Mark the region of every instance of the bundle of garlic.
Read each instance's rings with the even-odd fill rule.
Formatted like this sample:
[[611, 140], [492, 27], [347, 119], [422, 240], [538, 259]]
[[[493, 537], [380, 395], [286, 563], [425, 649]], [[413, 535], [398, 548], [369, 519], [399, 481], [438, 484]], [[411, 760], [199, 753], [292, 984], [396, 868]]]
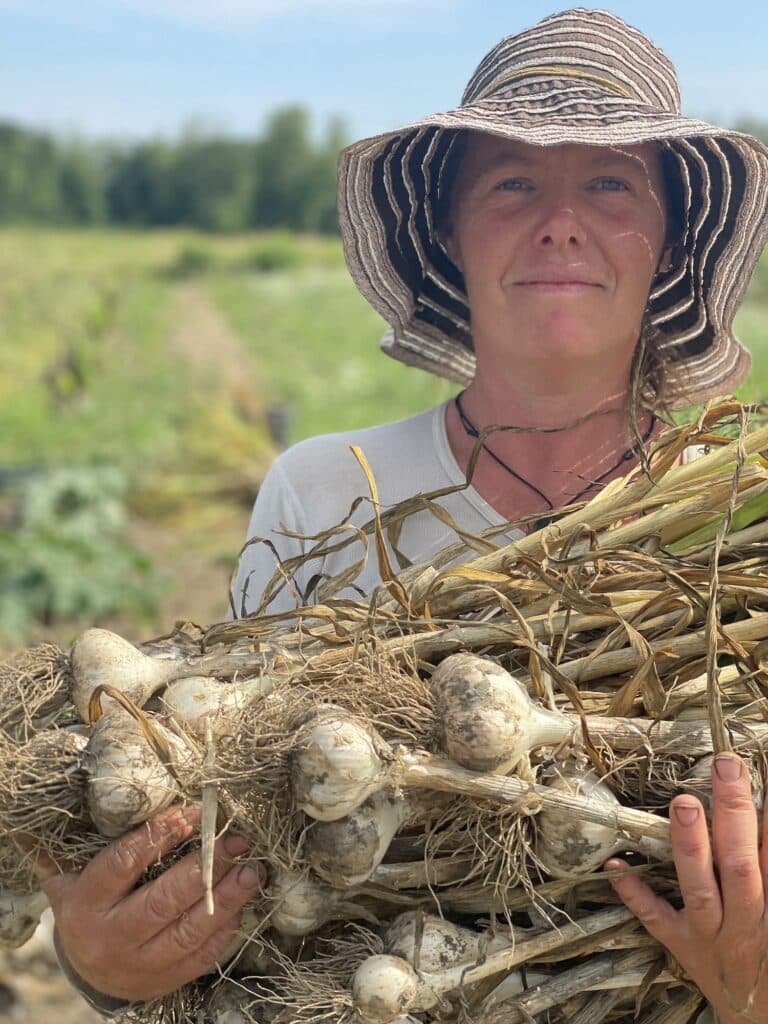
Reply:
[[[46, 647], [26, 652], [0, 668], [0, 830], [0, 879], [11, 906], [38, 908], [30, 864], [36, 850], [80, 864], [111, 839], [175, 801], [203, 801], [203, 862], [209, 866], [213, 835], [224, 823], [247, 838], [270, 866], [270, 884], [245, 915], [242, 937], [219, 972], [129, 1017], [146, 1024], [182, 1021], [379, 1024], [464, 1018], [511, 1024], [545, 1014], [551, 1022], [644, 1019], [688, 1024], [701, 1006], [700, 995], [667, 973], [662, 952], [618, 903], [600, 866], [615, 852], [625, 853], [662, 893], [675, 897], [666, 811], [671, 796], [688, 789], [706, 798], [711, 753], [730, 746], [751, 758], [756, 794], [762, 792], [768, 626], [768, 429], [747, 430], [744, 407], [729, 402], [706, 412], [697, 425], [669, 429], [650, 450], [647, 466], [512, 544], [500, 548], [490, 536], [461, 539], [426, 565], [393, 573], [387, 552], [403, 517], [419, 509], [446, 515], [425, 495], [372, 520], [383, 586], [370, 602], [340, 596], [350, 579], [325, 579], [309, 605], [285, 616], [259, 615], [199, 630], [188, 625], [139, 648], [101, 629], [87, 630], [69, 653]], [[709, 446], [710, 452], [692, 464], [679, 465], [681, 451], [692, 445]], [[344, 541], [331, 531], [316, 541], [311, 558]], [[5, 931], [9, 943], [25, 932], [18, 922]], [[297, 567], [285, 564], [271, 592]]]

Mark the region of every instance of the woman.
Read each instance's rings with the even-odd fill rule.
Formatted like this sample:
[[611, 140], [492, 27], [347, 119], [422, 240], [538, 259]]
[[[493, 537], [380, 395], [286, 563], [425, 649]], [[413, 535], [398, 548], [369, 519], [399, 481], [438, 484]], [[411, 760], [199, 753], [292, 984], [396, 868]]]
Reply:
[[[479, 64], [459, 109], [351, 147], [340, 164], [340, 214], [348, 263], [357, 285], [392, 326], [383, 346], [391, 356], [463, 382], [465, 389], [457, 400], [401, 423], [307, 441], [284, 454], [270, 472], [257, 500], [233, 596], [237, 614], [318, 599], [362, 554], [349, 544], [300, 569], [292, 585], [263, 591], [281, 560], [305, 553], [304, 543], [279, 531], [311, 536], [340, 522], [364, 487], [348, 444], [362, 446], [379, 486], [384, 507], [417, 492], [453, 489], [441, 499], [448, 517], [422, 512], [405, 521], [397, 547], [407, 559], [424, 561], [453, 538], [450, 522], [473, 533], [494, 528], [515, 538], [509, 522], [535, 518], [564, 503], [586, 497], [633, 464], [639, 444], [659, 429], [655, 413], [726, 392], [745, 379], [750, 359], [731, 332], [732, 320], [768, 234], [768, 152], [756, 140], [680, 116], [675, 70], [643, 35], [604, 11], [566, 11], [502, 42]], [[155, 882], [132, 891], [143, 868], [195, 827], [189, 815], [166, 818], [108, 848], [80, 875], [50, 876], [45, 886], [55, 910], [63, 953], [92, 989], [124, 999], [148, 999], [172, 989], [212, 966], [235, 931], [238, 911], [260, 880], [232, 864], [243, 845], [230, 837], [218, 852], [216, 916], [204, 916], [195, 864], [185, 859]], [[768, 947], [768, 854], [758, 853], [757, 824], [740, 760], [724, 755], [714, 774], [713, 850], [699, 802], [687, 795], [674, 800], [671, 816], [675, 857], [685, 908], [677, 912], [633, 876], [616, 879], [616, 892], [695, 979], [723, 1022], [768, 1021], [768, 981], [762, 977], [762, 954]], [[487, 437], [470, 487], [461, 487], [479, 431], [495, 422], [517, 427]], [[379, 581], [372, 561], [356, 579], [366, 593]], [[360, 505], [350, 520], [359, 526], [370, 514]]]

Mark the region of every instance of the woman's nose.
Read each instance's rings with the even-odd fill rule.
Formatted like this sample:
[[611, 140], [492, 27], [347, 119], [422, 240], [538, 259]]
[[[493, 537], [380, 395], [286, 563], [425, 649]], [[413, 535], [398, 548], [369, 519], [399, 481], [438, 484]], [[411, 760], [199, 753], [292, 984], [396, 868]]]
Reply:
[[571, 251], [583, 247], [587, 241], [587, 235], [583, 223], [572, 206], [561, 203], [551, 205], [537, 226], [535, 240], [537, 247], [553, 250]]

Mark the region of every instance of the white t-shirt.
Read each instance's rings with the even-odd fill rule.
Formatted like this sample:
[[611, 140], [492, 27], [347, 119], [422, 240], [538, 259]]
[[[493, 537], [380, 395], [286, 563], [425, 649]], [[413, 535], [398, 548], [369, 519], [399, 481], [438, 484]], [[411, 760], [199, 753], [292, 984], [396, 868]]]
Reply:
[[[248, 528], [247, 541], [231, 591], [237, 618], [258, 610], [262, 595], [278, 566], [278, 562], [308, 553], [314, 542], [306, 540], [345, 521], [358, 528], [372, 520], [373, 510], [366, 478], [350, 447], [355, 444], [363, 451], [378, 487], [381, 514], [403, 500], [448, 488], [461, 488], [435, 500], [461, 530], [477, 536], [492, 529], [494, 542], [504, 545], [522, 537], [521, 530], [503, 528], [508, 522], [471, 486], [466, 486], [465, 475], [455, 459], [447, 438], [445, 413], [450, 400], [415, 416], [381, 426], [313, 437], [294, 445], [277, 459], [265, 477], [256, 499]], [[317, 580], [337, 575], [365, 558], [365, 565], [355, 576], [355, 589], [348, 587], [333, 596], [358, 598], [369, 595], [381, 581], [373, 540], [369, 534], [367, 546], [348, 529], [329, 542], [354, 537], [347, 547], [302, 565], [294, 576], [294, 586], [284, 588], [262, 611], [283, 612], [323, 598]], [[426, 563], [430, 557], [460, 538], [450, 524], [426, 509], [408, 515], [397, 540], [397, 549], [410, 563]], [[682, 462], [690, 462], [706, 453], [707, 448], [689, 447], [683, 453]], [[394, 570], [401, 568], [391, 547], [390, 557]]]
[[[445, 420], [447, 402], [408, 419], [370, 428], [315, 437], [301, 442], [284, 452], [271, 467], [258, 493], [248, 529], [247, 539], [264, 538], [271, 542], [275, 550], [262, 543], [252, 543], [243, 551], [232, 593], [236, 615], [249, 614], [258, 607], [263, 590], [277, 568], [277, 554], [282, 560], [307, 553], [312, 543], [281, 534], [283, 530], [309, 537], [340, 524], [348, 515], [356, 499], [363, 498], [348, 520], [358, 528], [374, 517], [366, 477], [349, 447], [355, 445], [362, 449], [377, 484], [381, 512], [410, 497], [452, 487], [463, 488], [436, 500], [461, 529], [476, 535], [507, 522], [472, 486], [465, 487], [465, 474], [458, 465], [448, 442]], [[434, 554], [460, 538], [450, 525], [425, 508], [407, 517], [397, 542], [397, 550], [411, 562], [426, 562]], [[334, 576], [365, 557], [365, 545], [358, 538], [342, 550], [311, 562], [296, 574], [296, 586], [301, 593], [318, 573]], [[369, 537], [367, 561], [355, 582], [366, 596], [381, 582], [373, 539]], [[285, 589], [269, 606], [268, 611], [284, 611], [304, 602], [296, 591]], [[500, 531], [496, 540], [503, 545], [523, 535], [519, 530]], [[361, 593], [348, 589], [336, 596], [359, 597]], [[400, 567], [390, 547], [390, 556], [395, 571]], [[317, 601], [317, 591], [307, 596], [310, 603]], [[348, 530], [338, 535], [340, 539], [354, 535]]]

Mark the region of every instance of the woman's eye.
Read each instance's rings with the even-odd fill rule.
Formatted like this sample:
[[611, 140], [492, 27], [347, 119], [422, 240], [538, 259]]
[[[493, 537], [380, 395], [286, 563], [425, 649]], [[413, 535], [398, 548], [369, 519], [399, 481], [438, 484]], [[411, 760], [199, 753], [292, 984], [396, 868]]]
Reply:
[[504, 191], [523, 191], [530, 188], [530, 184], [524, 180], [520, 179], [506, 179], [497, 184], [497, 189]]
[[605, 191], [628, 191], [629, 187], [626, 182], [615, 178], [601, 178], [594, 183], [594, 187], [598, 190]]

